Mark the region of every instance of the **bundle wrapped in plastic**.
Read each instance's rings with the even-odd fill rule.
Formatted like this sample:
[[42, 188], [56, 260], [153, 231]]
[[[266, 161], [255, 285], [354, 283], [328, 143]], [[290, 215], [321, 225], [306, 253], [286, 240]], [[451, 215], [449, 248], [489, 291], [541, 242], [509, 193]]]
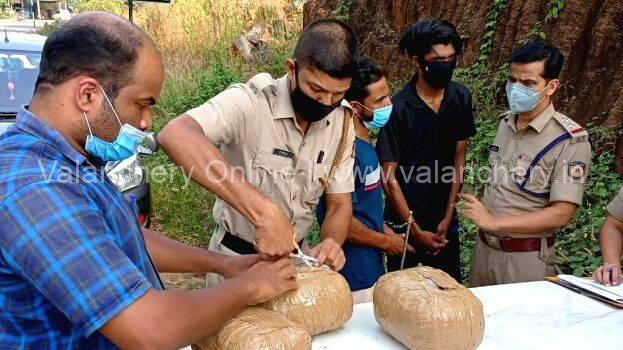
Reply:
[[455, 349], [459, 350], [474, 349], [481, 343], [484, 333], [484, 317], [482, 304], [469, 290], [457, 282], [445, 272], [428, 267], [418, 267], [394, 272], [381, 277], [375, 286], [373, 296], [374, 315], [377, 321], [385, 331], [410, 349]]
[[268, 302], [261, 304], [260, 306], [283, 314], [290, 320], [298, 324], [314, 335], [341, 327], [352, 317], [353, 305], [352, 295], [348, 283], [340, 274], [325, 266], [320, 268], [310, 267], [301, 267], [297, 269], [296, 279], [299, 285], [298, 289], [286, 293]]
[[204, 338], [191, 346], [195, 350], [270, 350], [311, 349], [311, 336], [306, 330], [289, 320], [281, 314], [257, 307], [248, 307], [240, 314], [224, 324], [217, 332], [210, 336]]

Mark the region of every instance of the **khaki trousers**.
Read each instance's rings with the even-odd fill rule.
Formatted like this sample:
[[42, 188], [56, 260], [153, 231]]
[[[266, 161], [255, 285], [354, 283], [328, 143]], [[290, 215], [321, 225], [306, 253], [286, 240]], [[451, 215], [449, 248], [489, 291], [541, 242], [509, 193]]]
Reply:
[[547, 247], [546, 238], [541, 238], [541, 251], [529, 252], [506, 252], [494, 249], [485, 243], [477, 236], [472, 256], [472, 262], [469, 283], [469, 287], [476, 287], [492, 285], [536, 281], [542, 280], [547, 276], [554, 276], [555, 272], [553, 259], [554, 255], [554, 247]]

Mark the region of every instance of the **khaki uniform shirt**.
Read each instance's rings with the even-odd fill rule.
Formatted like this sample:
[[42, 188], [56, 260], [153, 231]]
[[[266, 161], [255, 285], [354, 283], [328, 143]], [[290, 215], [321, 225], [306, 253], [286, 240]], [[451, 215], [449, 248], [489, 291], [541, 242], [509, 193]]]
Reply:
[[[312, 123], [305, 135], [296, 121], [290, 98], [287, 77], [275, 80], [266, 72], [253, 77], [247, 84], [235, 84], [197, 108], [185, 112], [200, 124], [206, 137], [217, 146], [235, 169], [241, 171], [247, 181], [280, 207], [295, 225], [296, 241], [305, 238], [311, 226], [314, 210], [323, 192], [319, 179], [327, 175], [335, 158], [342, 133], [345, 115], [353, 113], [347, 101], [321, 121]], [[212, 213], [220, 227], [214, 236], [221, 236], [227, 231], [249, 242], [253, 242], [254, 228], [246, 218], [218, 197]], [[342, 160], [328, 184], [328, 193], [349, 193], [354, 190], [353, 167], [354, 163], [353, 150], [355, 135], [353, 123], [350, 122], [347, 144]]]
[[[587, 132], [571, 119], [555, 111], [552, 104], [522, 129], [517, 131], [515, 122], [518, 115], [510, 114], [501, 120], [495, 139], [489, 147], [489, 176], [484, 195], [484, 204], [491, 213], [496, 216], [517, 215], [537, 211], [546, 207], [551, 203], [561, 201], [570, 202], [581, 206], [585, 182], [591, 157], [591, 151]], [[564, 134], [569, 134], [570, 138], [558, 143], [552, 148], [536, 163], [524, 188], [534, 194], [527, 193], [520, 188], [524, 175], [528, 173], [530, 165], [536, 156], [555, 139]], [[495, 235], [510, 237], [526, 237], [526, 235], [509, 232], [499, 232]], [[529, 235], [533, 237], [546, 237], [555, 233], [550, 231]]]
[[619, 191], [615, 198], [608, 204], [607, 208], [607, 212], [618, 220], [623, 222], [623, 186], [622, 186]]

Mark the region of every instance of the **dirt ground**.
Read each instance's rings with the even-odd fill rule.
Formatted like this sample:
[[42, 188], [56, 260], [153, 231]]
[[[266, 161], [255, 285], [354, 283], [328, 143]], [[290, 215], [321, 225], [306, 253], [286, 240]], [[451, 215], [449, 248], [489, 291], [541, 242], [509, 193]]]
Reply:
[[194, 290], [201, 289], [205, 287], [205, 274], [183, 273], [161, 273], [160, 276], [164, 284], [166, 289], [171, 290]]

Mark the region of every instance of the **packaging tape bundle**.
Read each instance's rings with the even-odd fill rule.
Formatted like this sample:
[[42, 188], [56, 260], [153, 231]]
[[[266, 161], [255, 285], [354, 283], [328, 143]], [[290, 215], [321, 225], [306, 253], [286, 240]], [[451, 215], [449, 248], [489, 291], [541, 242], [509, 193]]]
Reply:
[[284, 314], [288, 319], [298, 324], [314, 335], [341, 327], [352, 317], [353, 305], [352, 295], [348, 283], [340, 274], [331, 270], [325, 266], [319, 268], [302, 266], [297, 269], [296, 279], [299, 285], [298, 289], [286, 293], [270, 301], [259, 305], [265, 308]]
[[226, 323], [214, 334], [204, 338], [191, 347], [195, 350], [286, 350], [294, 349], [299, 350], [311, 349], [311, 336], [305, 329], [289, 320], [281, 314], [257, 307], [248, 307], [240, 314]]
[[481, 343], [484, 333], [484, 317], [482, 304], [469, 290], [457, 282], [445, 272], [427, 267], [418, 267], [405, 270], [393, 272], [381, 277], [375, 286], [373, 296], [374, 315], [377, 321], [385, 331], [410, 349], [461, 349], [474, 349]]

